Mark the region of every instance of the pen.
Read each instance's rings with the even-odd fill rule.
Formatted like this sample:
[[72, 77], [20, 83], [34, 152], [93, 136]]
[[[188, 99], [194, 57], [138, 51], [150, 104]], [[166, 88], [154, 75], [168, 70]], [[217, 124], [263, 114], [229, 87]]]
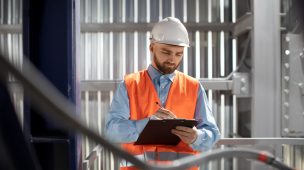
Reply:
[[[170, 117], [171, 118], [175, 119], [177, 117], [170, 111], [169, 111], [170, 115], [169, 113]], [[166, 113], [168, 110], [166, 109], [162, 106], [161, 106], [159, 102], [156, 102], [156, 103], [161, 109], [166, 110], [167, 110]], [[172, 114], [173, 114], [173, 115], [172, 116]]]
[[156, 104], [162, 109], [166, 109], [162, 106], [161, 106], [157, 101]]

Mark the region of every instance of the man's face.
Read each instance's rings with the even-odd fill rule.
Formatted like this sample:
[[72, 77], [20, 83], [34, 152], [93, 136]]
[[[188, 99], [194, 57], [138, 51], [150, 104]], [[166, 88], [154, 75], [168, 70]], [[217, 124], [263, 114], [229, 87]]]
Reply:
[[165, 44], [155, 43], [151, 43], [150, 46], [150, 51], [153, 57], [152, 65], [164, 74], [169, 74], [174, 72], [178, 67], [179, 66], [183, 56], [184, 48], [185, 47]]

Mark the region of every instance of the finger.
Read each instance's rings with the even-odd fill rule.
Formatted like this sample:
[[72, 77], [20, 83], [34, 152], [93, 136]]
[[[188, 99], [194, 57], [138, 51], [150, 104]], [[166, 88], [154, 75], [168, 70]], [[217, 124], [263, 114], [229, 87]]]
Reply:
[[196, 142], [194, 141], [198, 138], [197, 137], [196, 135], [185, 136], [185, 134], [183, 134], [175, 130], [174, 132], [172, 129], [172, 133], [179, 137], [182, 141], [188, 144], [190, 144], [194, 142]]
[[172, 132], [174, 132], [174, 133], [185, 137], [189, 137], [193, 135], [192, 134], [187, 132], [177, 130], [173, 129], [172, 128]]
[[157, 115], [154, 115], [150, 116], [150, 119], [154, 120], [158, 120], [162, 119], [156, 116]]
[[170, 112], [169, 112], [171, 117], [173, 118], [177, 118], [177, 117], [174, 113]]
[[158, 112], [156, 115], [162, 119], [173, 119], [170, 115], [163, 113]]
[[174, 113], [169, 110], [164, 108], [160, 108], [161, 110], [171, 114], [174, 115]]
[[171, 132], [177, 136], [182, 139], [185, 138], [186, 138], [186, 137], [173, 130]]
[[166, 109], [160, 108], [158, 111], [167, 115], [173, 118], [176, 118], [176, 115], [172, 112]]
[[164, 112], [157, 112], [157, 115], [162, 116], [160, 117], [167, 118], [168, 119], [173, 118], [171, 115]]
[[196, 131], [192, 128], [187, 127], [183, 126], [177, 126], [176, 129], [182, 131], [183, 131], [187, 132], [192, 133]]
[[182, 141], [188, 144], [190, 144], [190, 139], [187, 137], [183, 136], [179, 134], [173, 133], [174, 134], [179, 137]]
[[164, 116], [160, 115], [155, 115], [155, 117], [159, 120], [166, 119]]
[[165, 113], [157, 111], [155, 114], [156, 116], [164, 118], [169, 116]]

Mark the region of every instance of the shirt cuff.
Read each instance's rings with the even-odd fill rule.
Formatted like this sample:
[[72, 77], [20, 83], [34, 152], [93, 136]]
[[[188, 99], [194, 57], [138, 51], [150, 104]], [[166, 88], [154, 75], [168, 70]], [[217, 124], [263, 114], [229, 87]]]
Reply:
[[198, 150], [199, 147], [200, 149], [201, 144], [203, 141], [205, 134], [205, 132], [201, 130], [197, 130], [197, 135], [198, 135], [195, 141], [191, 144], [190, 145], [193, 149]]
[[145, 118], [145, 119], [135, 121], [135, 123], [138, 134], [140, 134], [148, 122], [149, 120], [149, 118]]

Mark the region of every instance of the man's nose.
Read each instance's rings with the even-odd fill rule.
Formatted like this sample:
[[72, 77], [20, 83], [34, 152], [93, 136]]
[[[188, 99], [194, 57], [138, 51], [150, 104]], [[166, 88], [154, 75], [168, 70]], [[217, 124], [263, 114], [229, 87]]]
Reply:
[[173, 60], [176, 56], [177, 58], [177, 55], [172, 53], [172, 54], [169, 55], [169, 58]]
[[171, 63], [174, 59], [175, 55], [173, 54], [172, 54], [168, 56], [168, 61], [171, 61]]

